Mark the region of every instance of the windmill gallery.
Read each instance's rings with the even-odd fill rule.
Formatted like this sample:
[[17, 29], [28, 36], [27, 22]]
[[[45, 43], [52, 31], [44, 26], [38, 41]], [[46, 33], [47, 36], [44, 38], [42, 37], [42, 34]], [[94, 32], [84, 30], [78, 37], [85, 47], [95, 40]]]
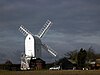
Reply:
[[57, 56], [57, 52], [55, 51], [47, 45], [42, 43], [41, 40], [41, 39], [49, 29], [51, 27], [52, 23], [50, 20], [47, 20], [43, 27], [37, 35], [33, 35], [28, 29], [26, 29], [22, 24], [19, 29], [23, 34], [26, 38], [25, 39], [25, 52], [26, 53], [22, 54], [21, 59], [21, 70], [27, 70], [31, 69], [31, 67], [32, 65], [35, 66], [33, 65], [35, 64], [30, 65], [30, 64], [33, 59], [33, 61], [39, 59], [40, 58], [41, 60], [41, 51], [42, 49], [40, 48], [44, 48], [44, 49], [55, 57]]

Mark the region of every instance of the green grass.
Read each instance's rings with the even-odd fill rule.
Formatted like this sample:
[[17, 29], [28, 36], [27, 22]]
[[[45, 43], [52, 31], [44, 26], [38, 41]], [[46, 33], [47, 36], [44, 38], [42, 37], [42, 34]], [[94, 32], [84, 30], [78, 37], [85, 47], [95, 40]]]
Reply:
[[71, 70], [64, 70], [54, 71], [44, 70], [42, 71], [0, 71], [0, 75], [100, 75], [100, 70], [91, 70], [85, 71], [87, 70], [82, 71], [84, 70], [73, 70], [75, 71]]

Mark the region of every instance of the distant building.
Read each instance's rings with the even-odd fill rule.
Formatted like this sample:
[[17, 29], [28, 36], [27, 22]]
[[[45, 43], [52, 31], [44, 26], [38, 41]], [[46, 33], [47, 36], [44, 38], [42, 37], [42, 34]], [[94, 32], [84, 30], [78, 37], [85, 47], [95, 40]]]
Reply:
[[60, 65], [61, 69], [65, 69], [63, 70], [69, 69], [73, 69], [73, 67], [74, 67], [72, 62], [71, 62], [65, 57], [63, 58], [58, 61], [58, 65]]
[[89, 61], [89, 66], [87, 66], [87, 68], [92, 70], [95, 69], [96, 69], [96, 62], [95, 61], [91, 61], [90, 63]]
[[100, 59], [96, 59], [96, 68], [99, 69], [100, 69]]
[[30, 68], [36, 70], [40, 70], [45, 68], [45, 61], [41, 60], [43, 59], [38, 58], [37, 59], [31, 60], [30, 63]]

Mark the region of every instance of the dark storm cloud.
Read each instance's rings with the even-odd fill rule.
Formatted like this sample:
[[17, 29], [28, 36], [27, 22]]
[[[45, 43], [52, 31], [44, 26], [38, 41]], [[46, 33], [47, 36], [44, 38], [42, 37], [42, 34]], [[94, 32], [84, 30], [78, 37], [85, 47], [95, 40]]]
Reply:
[[[53, 25], [50, 30], [44, 37], [42, 40], [43, 42], [48, 44], [54, 49], [61, 55], [62, 55], [66, 52], [74, 49], [78, 49], [81, 47], [87, 48], [91, 45], [95, 48], [97, 52], [100, 45], [100, 40], [99, 42], [100, 36], [100, 13], [100, 0], [8, 0], [1, 0], [0, 3], [0, 51], [2, 55], [5, 54], [5, 55], [8, 54], [4, 52], [8, 51], [6, 52], [10, 53], [6, 56], [10, 58], [14, 61], [18, 61], [20, 57], [19, 53], [24, 52], [24, 38], [25, 38], [18, 30], [19, 26], [22, 24], [34, 34], [37, 34], [40, 30], [47, 19], [50, 19], [53, 23]], [[19, 57], [15, 60], [12, 59], [14, 59], [14, 57]], [[62, 50], [62, 54], [61, 52]], [[18, 56], [17, 55], [18, 52]]]

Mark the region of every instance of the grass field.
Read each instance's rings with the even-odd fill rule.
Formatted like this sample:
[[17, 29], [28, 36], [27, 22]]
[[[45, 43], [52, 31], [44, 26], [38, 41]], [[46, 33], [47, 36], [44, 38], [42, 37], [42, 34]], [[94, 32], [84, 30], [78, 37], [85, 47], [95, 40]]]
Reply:
[[84, 70], [85, 71], [81, 70], [73, 70], [75, 71], [71, 70], [64, 70], [54, 71], [44, 70], [42, 71], [0, 71], [0, 75], [100, 75], [100, 70], [86, 70], [88, 71]]

